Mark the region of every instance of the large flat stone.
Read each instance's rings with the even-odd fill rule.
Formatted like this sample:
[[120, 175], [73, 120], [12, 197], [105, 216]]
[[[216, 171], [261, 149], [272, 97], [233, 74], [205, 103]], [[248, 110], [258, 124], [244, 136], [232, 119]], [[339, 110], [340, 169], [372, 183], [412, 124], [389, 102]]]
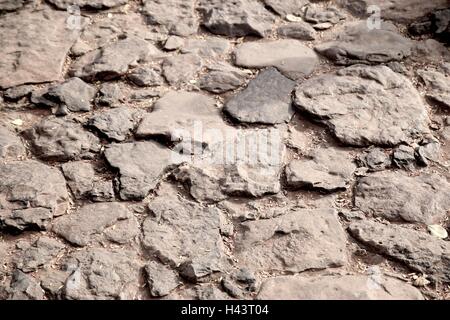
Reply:
[[426, 108], [419, 93], [405, 76], [396, 73], [384, 66], [369, 67], [359, 65], [340, 70], [335, 74], [326, 74], [307, 80], [298, 86], [295, 96], [295, 104], [299, 109], [312, 115], [319, 121], [327, 125], [337, 138], [342, 142], [349, 145], [362, 146], [370, 145], [393, 146], [419, 138], [428, 132], [429, 119]]
[[235, 62], [238, 66], [254, 68], [276, 67], [281, 72], [285, 75], [291, 78], [296, 79], [310, 75], [314, 70], [318, 62], [318, 58], [314, 51], [302, 44], [302, 41], [287, 39], [282, 40], [262, 41], [247, 42], [238, 46], [235, 51]]
[[[68, 13], [47, 9], [38, 11], [21, 11], [17, 14], [14, 13], [3, 15], [0, 22], [0, 32], [2, 36], [0, 39], [0, 55], [2, 58], [0, 64], [0, 88], [7, 88], [28, 83], [40, 83], [61, 80], [63, 76], [63, 68], [67, 54], [79, 35], [80, 31], [79, 29], [70, 30], [67, 26], [66, 21], [69, 16]], [[80, 18], [82, 23], [84, 24], [84, 18]]]

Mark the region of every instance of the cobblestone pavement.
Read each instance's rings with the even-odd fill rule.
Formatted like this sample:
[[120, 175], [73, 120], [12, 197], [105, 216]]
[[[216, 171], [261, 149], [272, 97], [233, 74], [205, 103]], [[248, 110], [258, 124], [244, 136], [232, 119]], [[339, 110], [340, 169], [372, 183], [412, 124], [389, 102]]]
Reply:
[[450, 51], [450, 3], [445, 0], [350, 0], [330, 1], [286, 0], [0, 0], [0, 299], [448, 299], [450, 295], [450, 244], [448, 236], [450, 205]]

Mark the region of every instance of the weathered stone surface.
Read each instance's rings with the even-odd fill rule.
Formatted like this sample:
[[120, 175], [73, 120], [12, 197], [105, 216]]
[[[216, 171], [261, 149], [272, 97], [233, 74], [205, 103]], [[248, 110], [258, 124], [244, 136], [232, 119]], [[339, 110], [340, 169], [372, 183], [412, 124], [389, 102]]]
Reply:
[[[220, 131], [216, 133], [218, 137], [226, 139], [211, 147], [211, 153], [204, 155], [204, 160], [196, 159], [191, 163], [189, 162], [177, 168], [174, 173], [175, 178], [188, 186], [190, 193], [196, 200], [204, 202], [215, 202], [223, 200], [233, 195], [259, 197], [269, 194], [276, 194], [281, 190], [280, 178], [285, 151], [284, 140], [285, 130], [278, 128], [261, 130], [246, 130], [228, 131], [224, 136]], [[259, 154], [256, 150], [260, 150]]]
[[113, 108], [120, 107], [122, 103], [125, 99], [124, 95], [119, 85], [115, 83], [105, 83], [100, 87], [99, 91], [99, 95], [96, 101], [97, 105], [105, 106]]
[[198, 82], [201, 89], [214, 93], [222, 93], [236, 89], [242, 85], [243, 85], [247, 74], [241, 70], [225, 63], [219, 63], [207, 67], [208, 73], [201, 77]]
[[440, 72], [436, 70], [419, 70], [418, 74], [424, 82], [428, 88], [427, 97], [440, 104], [450, 109], [450, 76]]
[[171, 269], [157, 262], [152, 261], [145, 266], [145, 270], [147, 274], [147, 280], [149, 287], [151, 295], [155, 297], [159, 297], [167, 295], [181, 284], [181, 280], [176, 273]]
[[87, 84], [79, 78], [72, 78], [61, 84], [51, 87], [45, 95], [45, 98], [59, 105], [58, 106], [57, 114], [66, 114], [68, 110], [74, 112], [86, 112], [92, 109], [91, 103], [95, 97], [97, 92], [96, 88]]
[[225, 54], [229, 51], [230, 47], [230, 42], [227, 40], [219, 38], [214, 38], [210, 38], [202, 39], [187, 39], [184, 44], [181, 50], [182, 53], [190, 53], [198, 55], [201, 57], [210, 58], [215, 58], [221, 56]]
[[308, 0], [264, 0], [264, 3], [281, 16], [284, 17], [289, 14], [300, 15], [302, 14], [302, 9], [304, 5], [308, 4]]
[[180, 49], [184, 45], [185, 41], [186, 40], [182, 37], [172, 35], [168, 37], [164, 44], [164, 49], [170, 51], [172, 51]]
[[346, 255], [345, 251], [346, 241], [346, 236], [337, 218], [337, 213], [331, 209], [298, 209], [274, 219], [245, 222], [241, 224], [241, 233], [237, 235], [235, 254], [240, 264], [252, 270], [263, 271], [282, 271], [299, 272], [310, 269], [320, 269], [343, 266], [346, 262]]
[[49, 223], [53, 216], [57, 216], [65, 213], [68, 203], [68, 197], [65, 180], [59, 170], [37, 162], [29, 160], [21, 162], [13, 162], [6, 164], [0, 164], [0, 223], [1, 227], [7, 227], [22, 230], [29, 228], [34, 228], [45, 229]]
[[14, 11], [21, 8], [28, 2], [31, 2], [28, 0], [0, 0], [0, 12], [4, 12]]
[[120, 77], [126, 73], [132, 65], [133, 67], [140, 62], [147, 61], [153, 57], [161, 56], [161, 52], [152, 44], [144, 40], [134, 36], [130, 36], [126, 38], [87, 53], [74, 62], [71, 66], [69, 72], [73, 76], [78, 77], [90, 81], [96, 79], [104, 79], [109, 80]]
[[[166, 94], [154, 104], [152, 112], [145, 115], [137, 130], [136, 135], [142, 138], [158, 137], [163, 137], [172, 143], [181, 143], [184, 151], [193, 152], [193, 146], [199, 148], [214, 142], [215, 136], [218, 130], [224, 130], [226, 126], [221, 117], [219, 112], [215, 106], [215, 101], [211, 98], [198, 93], [191, 93], [183, 91], [171, 91]], [[214, 132], [207, 133], [209, 129], [214, 129]]]
[[295, 79], [307, 76], [311, 74], [315, 68], [318, 62], [318, 58], [314, 52], [309, 48], [305, 46], [298, 40], [285, 39], [285, 40], [262, 41], [248, 42], [238, 46], [235, 52], [235, 63], [239, 66], [255, 68], [274, 67], [287, 76], [291, 78]]
[[422, 166], [427, 166], [434, 162], [439, 163], [441, 156], [441, 146], [438, 140], [434, 138], [424, 139], [416, 149], [415, 154], [418, 163]]
[[170, 34], [182, 36], [187, 36], [196, 33], [199, 25], [196, 17], [194, 5], [195, 1], [193, 0], [144, 0], [143, 13], [148, 16], [150, 24], [155, 24], [164, 26]]
[[96, 9], [105, 9], [114, 7], [126, 4], [128, 0], [76, 0], [48, 0], [51, 4], [55, 5], [58, 9], [66, 9], [74, 5], [80, 7], [88, 7]]
[[31, 85], [20, 85], [22, 86], [18, 86], [7, 89], [4, 93], [4, 96], [5, 100], [12, 101], [17, 101], [21, 99], [30, 95], [33, 90], [33, 86]]
[[34, 154], [41, 159], [62, 161], [75, 160], [82, 158], [91, 158], [93, 154], [100, 150], [100, 143], [97, 137], [84, 129], [81, 125], [73, 121], [56, 118], [48, 118], [43, 120], [24, 132], [25, 137], [27, 138]]
[[145, 220], [143, 227], [143, 243], [148, 252], [156, 255], [161, 261], [174, 267], [190, 265], [197, 269], [195, 275], [199, 278], [214, 272], [221, 271], [224, 267], [224, 245], [220, 236], [220, 211], [213, 207], [205, 207], [190, 201], [180, 198], [173, 187], [164, 185], [162, 190], [158, 191], [158, 196], [148, 205], [152, 215]]
[[154, 69], [153, 68], [141, 67], [140, 67], [135, 69], [127, 76], [129, 80], [130, 80], [135, 84], [142, 87], [157, 86], [164, 84], [164, 80], [160, 73]]
[[285, 276], [272, 278], [265, 281], [262, 286], [257, 298], [264, 300], [422, 300], [424, 299], [419, 290], [399, 280], [385, 276], [375, 279], [369, 276], [361, 275], [346, 275], [344, 276], [330, 276], [314, 277], [310, 278], [298, 276]]
[[193, 80], [197, 74], [201, 69], [203, 64], [201, 59], [198, 55], [194, 54], [183, 54], [169, 57], [164, 60], [163, 67], [163, 74], [167, 81], [172, 85], [177, 85], [188, 82], [189, 80]]
[[315, 24], [323, 24], [328, 23], [332, 25], [339, 23], [341, 21], [346, 19], [346, 16], [338, 9], [334, 7], [320, 8], [309, 6], [305, 11], [303, 16], [305, 21]]
[[146, 197], [150, 191], [155, 188], [165, 171], [172, 162], [171, 151], [159, 145], [155, 142], [134, 142], [136, 143], [114, 144], [110, 145], [105, 151], [105, 156], [108, 163], [119, 171], [120, 189], [120, 197], [125, 200], [132, 199], [142, 199]]
[[378, 148], [372, 148], [358, 157], [357, 160], [359, 166], [365, 167], [369, 169], [369, 171], [381, 171], [386, 169], [390, 167], [392, 163], [390, 156], [382, 149]]
[[16, 265], [17, 268], [24, 272], [33, 272], [43, 267], [50, 265], [64, 248], [64, 245], [56, 240], [48, 237], [43, 236], [38, 239], [28, 248], [24, 251]]
[[116, 223], [112, 228], [109, 228], [104, 231], [105, 237], [110, 241], [119, 244], [124, 244], [128, 243], [134, 239], [140, 232], [140, 224], [134, 216], [130, 216], [125, 220], [121, 220]]
[[199, 9], [203, 16], [203, 20], [202, 24], [210, 31], [216, 34], [228, 36], [241, 36], [252, 35], [264, 37], [270, 32], [273, 23], [275, 19], [271, 13], [267, 11], [259, 1], [251, 0], [237, 0], [233, 1], [211, 0], [201, 0], [199, 4]]
[[391, 220], [402, 220], [410, 222], [418, 222], [428, 224], [434, 224], [445, 218], [450, 207], [450, 185], [446, 180], [435, 175], [422, 174], [414, 177], [410, 177], [401, 172], [395, 172], [388, 171], [375, 173], [359, 179], [355, 191], [355, 206], [364, 212], [373, 214]]
[[450, 252], [450, 246], [448, 242], [437, 238], [425, 232], [416, 231], [392, 224], [388, 225], [370, 221], [352, 223], [348, 229], [354, 237], [358, 240], [381, 253], [404, 263], [412, 269], [423, 273], [445, 282], [450, 282], [450, 260], [448, 259]]
[[292, 23], [284, 25], [278, 27], [277, 32], [279, 36], [287, 38], [291, 38], [301, 40], [306, 40], [311, 41], [316, 39], [317, 33], [314, 28], [307, 23], [303, 22], [295, 22], [297, 23]]
[[138, 118], [137, 114], [133, 109], [125, 107], [102, 111], [88, 120], [88, 125], [95, 128], [105, 136], [110, 139], [120, 142], [126, 140], [126, 139], [136, 125], [137, 119]]
[[445, 8], [448, 3], [446, 0], [423, 1], [421, 0], [351, 0], [346, 0], [346, 4], [349, 9], [356, 13], [364, 15], [368, 15], [367, 8], [374, 4], [380, 8], [381, 18], [385, 20], [391, 20], [402, 23], [409, 23], [425, 15], [438, 8]]
[[140, 273], [141, 262], [139, 261], [136, 252], [122, 249], [88, 248], [84, 250], [75, 252], [68, 260], [66, 268], [72, 271], [65, 284], [63, 292], [66, 299], [82, 300], [87, 299], [106, 300], [115, 299], [128, 300], [135, 299], [137, 294], [139, 285], [138, 281]]
[[411, 147], [406, 145], [401, 145], [396, 148], [395, 148], [392, 156], [393, 164], [397, 167], [403, 169], [409, 170], [413, 170], [415, 167], [415, 152], [414, 148]]
[[[28, 83], [39, 83], [60, 80], [62, 76], [63, 67], [67, 53], [79, 35], [79, 30], [67, 28], [66, 21], [69, 15], [65, 12], [60, 12], [47, 9], [39, 11], [27, 11], [23, 10], [16, 14], [14, 13], [3, 15], [0, 24], [0, 32], [2, 36], [0, 40], [0, 55], [2, 58], [0, 65], [0, 88], [7, 88]], [[84, 24], [85, 19], [80, 17], [80, 23]]]
[[75, 213], [56, 219], [51, 230], [68, 241], [79, 246], [86, 246], [93, 240], [94, 236], [102, 233], [107, 228], [112, 226], [119, 221], [130, 218], [130, 213], [124, 205], [119, 203], [98, 203], [94, 204], [89, 204], [84, 206]]
[[0, 125], [0, 160], [11, 160], [20, 158], [25, 156], [26, 152], [25, 148], [19, 136], [15, 134], [5, 126]]
[[89, 163], [81, 161], [76, 161], [74, 162], [69, 162], [62, 165], [63, 173], [67, 181], [67, 183], [75, 198], [80, 199], [87, 196], [93, 188], [93, 184], [95, 176], [94, 167]]
[[350, 181], [356, 168], [353, 157], [347, 152], [329, 148], [327, 149], [319, 149], [313, 152], [310, 159], [298, 160], [293, 161], [286, 167], [286, 176], [288, 186], [294, 188], [304, 188], [329, 192], [332, 192], [346, 189], [349, 181]]
[[37, 279], [30, 275], [24, 273], [19, 270], [15, 270], [13, 274], [13, 278], [9, 289], [9, 293], [8, 300], [44, 300], [44, 292], [39, 283]]
[[274, 68], [270, 68], [261, 72], [255, 79], [250, 82], [246, 89], [243, 90], [226, 102], [224, 110], [235, 119], [241, 122], [252, 123], [274, 124], [288, 122], [292, 117], [294, 112], [292, 107], [291, 96], [295, 86], [295, 82], [285, 77]]
[[383, 24], [381, 29], [370, 30], [365, 23], [352, 23], [346, 27], [344, 33], [338, 35], [337, 40], [323, 43], [315, 47], [316, 51], [340, 65], [348, 65], [361, 63], [376, 64], [402, 60], [411, 55], [411, 50], [413, 45], [412, 41], [402, 36], [392, 24]]
[[407, 78], [384, 66], [371, 67], [359, 65], [340, 70], [335, 74], [322, 75], [306, 81], [299, 86], [296, 92], [295, 103], [298, 108], [313, 115], [329, 127], [337, 138], [344, 143], [358, 146], [373, 145], [395, 145], [413, 140], [428, 132], [429, 118], [425, 107], [418, 92]]

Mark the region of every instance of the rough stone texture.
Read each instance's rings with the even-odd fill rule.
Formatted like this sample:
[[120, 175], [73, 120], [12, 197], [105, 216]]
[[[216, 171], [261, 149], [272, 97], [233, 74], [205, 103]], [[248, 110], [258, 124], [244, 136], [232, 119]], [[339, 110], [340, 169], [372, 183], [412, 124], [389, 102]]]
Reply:
[[130, 134], [136, 125], [137, 119], [137, 114], [134, 110], [130, 108], [122, 107], [104, 111], [95, 115], [88, 120], [88, 125], [96, 129], [109, 139], [120, 142], [125, 140]]
[[306, 21], [313, 24], [329, 24], [333, 25], [338, 23], [341, 21], [346, 19], [346, 16], [338, 9], [334, 7], [321, 8], [313, 7], [308, 7], [305, 11], [303, 18]]
[[394, 151], [392, 157], [393, 163], [396, 167], [412, 171], [415, 167], [415, 152], [414, 148], [411, 147], [406, 145], [401, 145], [394, 149]]
[[142, 199], [146, 197], [150, 191], [155, 188], [167, 168], [172, 162], [171, 151], [161, 146], [154, 142], [133, 142], [135, 143], [115, 144], [110, 145], [105, 151], [105, 155], [106, 159], [111, 166], [119, 171], [120, 191], [120, 197], [125, 200], [138, 199]]
[[297, 40], [286, 39], [286, 40], [263, 41], [247, 42], [238, 46], [235, 52], [235, 63], [239, 66], [254, 68], [275, 67], [282, 73], [291, 78], [296, 79], [310, 75], [314, 70], [318, 62], [318, 58], [314, 52]]
[[450, 282], [449, 261], [450, 246], [448, 242], [437, 238], [424, 232], [409, 229], [396, 225], [384, 225], [380, 223], [369, 221], [364, 221], [351, 224], [349, 230], [354, 237], [374, 250], [404, 263], [412, 269], [431, 276], [437, 280], [446, 282]]
[[369, 30], [365, 23], [349, 24], [344, 32], [338, 35], [337, 40], [323, 43], [315, 47], [316, 51], [337, 63], [341, 65], [346, 65], [362, 63], [375, 64], [384, 63], [392, 61], [399, 61], [411, 55], [412, 41], [399, 34], [394, 26], [390, 24], [386, 24], [382, 25], [382, 29]]
[[314, 277], [310, 278], [298, 276], [285, 276], [272, 278], [264, 282], [257, 298], [264, 300], [422, 300], [424, 299], [419, 290], [399, 280], [384, 276], [380, 279], [373, 279], [369, 276], [361, 275], [346, 275], [344, 276], [330, 276]]
[[67, 110], [74, 112], [84, 112], [91, 111], [91, 103], [95, 97], [97, 92], [96, 88], [87, 84], [78, 78], [72, 78], [59, 85], [50, 88], [44, 96], [47, 99], [59, 105], [58, 110], [58, 114], [66, 114]]
[[135, 84], [142, 87], [154, 86], [158, 86], [164, 84], [164, 80], [162, 76], [161, 76], [159, 72], [151, 68], [140, 67], [132, 71], [132, 73], [127, 76], [129, 80], [130, 80]]
[[62, 161], [75, 160], [82, 158], [91, 158], [93, 154], [100, 150], [100, 143], [97, 137], [84, 129], [81, 125], [73, 121], [56, 118], [49, 118], [38, 123], [30, 129], [26, 130], [24, 134], [29, 142], [34, 154], [41, 159]]
[[182, 47], [181, 52], [184, 53], [191, 53], [201, 56], [199, 57], [211, 58], [215, 58], [225, 54], [229, 51], [230, 47], [230, 42], [227, 40], [219, 38], [208, 38], [204, 39], [187, 39]]
[[61, 9], [66, 9], [74, 5], [81, 7], [88, 7], [96, 9], [105, 9], [114, 7], [126, 4], [130, 0], [74, 0], [47, 0], [52, 4]]
[[247, 87], [229, 100], [224, 107], [224, 111], [240, 122], [272, 124], [287, 122], [292, 118], [294, 112], [291, 103], [291, 96], [295, 86], [295, 82], [285, 77], [274, 68], [270, 68], [261, 72], [258, 77], [251, 81]]
[[145, 266], [145, 270], [147, 275], [147, 281], [149, 286], [150, 294], [155, 297], [165, 296], [175, 289], [181, 284], [181, 280], [175, 272], [169, 268], [157, 262], [152, 261]]
[[55, 221], [51, 230], [73, 244], [80, 246], [85, 246], [89, 244], [95, 235], [100, 234], [107, 228], [112, 226], [119, 221], [130, 218], [130, 214], [125, 206], [119, 203], [99, 203], [95, 204], [89, 204], [84, 206], [75, 213], [69, 214], [55, 220]]
[[61, 173], [56, 169], [32, 160], [27, 161], [13, 162], [6, 164], [0, 164], [0, 226], [21, 230], [30, 228], [35, 229], [45, 229], [48, 225], [53, 216], [58, 216], [64, 214], [67, 208], [68, 202], [68, 197], [65, 180]]
[[126, 99], [125, 98], [121, 89], [119, 85], [115, 83], [105, 83], [100, 87], [99, 91], [99, 95], [96, 101], [97, 105], [110, 107], [113, 108], [120, 107], [122, 102]]
[[[0, 88], [7, 88], [28, 83], [39, 83], [53, 81], [62, 79], [62, 72], [67, 53], [79, 35], [79, 30], [66, 28], [66, 21], [69, 15], [65, 12], [59, 12], [52, 10], [46, 9], [39, 11], [29, 11], [23, 10], [16, 14], [14, 13], [3, 15], [0, 24], [0, 32], [2, 36], [0, 40], [0, 55], [2, 59], [0, 63]], [[80, 18], [80, 23], [84, 25], [84, 18]]]
[[203, 76], [199, 79], [199, 87], [204, 90], [214, 93], [219, 94], [236, 89], [242, 85], [243, 85], [247, 74], [239, 69], [225, 63], [221, 63], [206, 67], [208, 68], [208, 73]]
[[284, 17], [289, 14], [297, 15], [301, 15], [302, 13], [302, 9], [304, 5], [308, 4], [308, 0], [264, 0], [264, 3], [281, 16]]
[[13, 160], [24, 157], [26, 153], [25, 147], [24, 147], [22, 142], [19, 137], [6, 127], [0, 125], [0, 160]]
[[313, 115], [329, 127], [337, 138], [343, 143], [358, 146], [373, 145], [395, 145], [412, 140], [428, 132], [429, 117], [419, 94], [408, 79], [384, 66], [371, 67], [361, 66], [354, 66], [340, 70], [334, 75], [322, 75], [303, 82], [297, 89], [295, 96], [295, 103], [298, 108]]
[[0, 12], [4, 12], [15, 11], [18, 9], [22, 8], [29, 0], [0, 0]]
[[143, 225], [143, 243], [148, 252], [157, 256], [161, 261], [174, 267], [182, 266], [191, 268], [195, 277], [200, 278], [223, 269], [224, 265], [224, 245], [220, 236], [220, 227], [219, 210], [213, 207], [205, 207], [179, 197], [174, 189], [169, 186], [165, 186], [158, 192], [158, 196], [149, 205], [151, 214], [145, 221]]
[[13, 276], [9, 290], [8, 300], [44, 300], [44, 292], [39, 283], [33, 276], [24, 273], [19, 270], [15, 270]]
[[385, 169], [391, 167], [392, 161], [388, 154], [382, 149], [378, 148], [374, 148], [357, 157], [357, 162], [359, 166], [367, 167], [371, 171], [381, 171]]
[[412, 22], [437, 8], [443, 8], [449, 3], [445, 0], [435, 0], [431, 1], [413, 0], [345, 0], [346, 4], [349, 9], [358, 14], [367, 15], [367, 8], [372, 5], [377, 5], [381, 11], [381, 18], [387, 20], [403, 23], [407, 23]]
[[121, 249], [87, 248], [87, 249], [76, 252], [68, 259], [66, 266], [71, 272], [65, 283], [63, 290], [66, 299], [77, 300], [95, 299], [108, 300], [115, 299], [128, 300], [135, 299], [138, 291], [138, 281], [142, 264], [138, 259], [137, 254], [133, 251]]
[[90, 81], [96, 79], [104, 79], [108, 80], [117, 78], [126, 73], [132, 65], [133, 67], [138, 63], [161, 55], [160, 51], [152, 44], [144, 40], [134, 36], [130, 36], [126, 38], [87, 53], [74, 62], [71, 66], [69, 72], [72, 75]]
[[93, 166], [89, 163], [81, 161], [76, 161], [74, 162], [69, 162], [62, 165], [62, 170], [65, 177], [68, 185], [71, 191], [75, 198], [80, 199], [88, 195], [90, 192], [92, 190], [95, 176], [95, 172]]
[[187, 36], [196, 33], [199, 25], [196, 17], [194, 5], [195, 1], [193, 0], [144, 0], [143, 13], [148, 16], [150, 24], [155, 24], [164, 26], [170, 34], [182, 36]]
[[445, 218], [450, 207], [450, 184], [444, 179], [435, 175], [424, 174], [413, 177], [410, 177], [401, 172], [395, 172], [388, 171], [384, 172], [378, 172], [359, 179], [355, 191], [355, 206], [364, 212], [373, 214], [391, 220], [402, 220], [410, 222], [418, 222], [428, 224], [434, 224]]
[[[180, 150], [184, 150], [188, 152], [193, 152], [193, 145], [198, 147], [213, 143], [217, 130], [224, 130], [225, 124], [215, 106], [215, 101], [211, 98], [201, 94], [182, 91], [171, 91], [166, 94], [154, 104], [152, 112], [144, 116], [137, 130], [136, 135], [142, 138], [159, 137], [163, 137], [172, 143], [180, 143]], [[207, 132], [212, 129], [215, 131]]]
[[[208, 158], [203, 160], [199, 159], [186, 163], [175, 170], [174, 175], [176, 179], [184, 183], [189, 189], [190, 193], [196, 200], [204, 202], [215, 202], [223, 200], [233, 195], [242, 196], [260, 197], [265, 195], [278, 193], [281, 189], [280, 178], [285, 150], [283, 143], [285, 130], [277, 128], [272, 130], [227, 131], [224, 142], [215, 144]], [[254, 150], [262, 151], [258, 154]], [[244, 155], [243, 150], [248, 148]], [[219, 137], [221, 132], [216, 132]]]
[[346, 236], [337, 218], [337, 213], [331, 209], [318, 209], [314, 210], [298, 209], [277, 218], [266, 220], [243, 222], [241, 226], [242, 232], [237, 236], [235, 253], [241, 265], [255, 271], [280, 271], [299, 272], [311, 269], [322, 269], [332, 267], [337, 267], [345, 265], [347, 259], [345, 254]]
[[450, 76], [440, 72], [436, 70], [419, 70], [418, 74], [424, 82], [428, 88], [427, 97], [440, 104], [450, 109]]
[[265, 37], [270, 30], [275, 19], [271, 13], [267, 11], [259, 1], [253, 0], [235, 0], [231, 1], [213, 0], [201, 0], [199, 3], [199, 9], [203, 16], [203, 20], [202, 24], [210, 31], [216, 34], [228, 36], [241, 36], [252, 35]]
[[292, 23], [278, 27], [277, 32], [279, 36], [287, 38], [291, 38], [300, 40], [304, 40], [311, 41], [316, 39], [317, 33], [314, 28], [307, 23], [303, 22], [295, 22], [297, 23]]
[[203, 64], [201, 59], [198, 55], [194, 54], [183, 54], [169, 57], [164, 61], [163, 66], [163, 72], [164, 76], [168, 82], [172, 85], [177, 85], [188, 82], [189, 80], [193, 80], [197, 74], [201, 69]]
[[292, 161], [286, 168], [286, 176], [288, 186], [294, 188], [304, 188], [329, 192], [341, 190], [345, 190], [356, 169], [352, 156], [348, 152], [332, 149], [320, 149], [311, 154], [311, 159], [297, 160]]
[[53, 262], [60, 252], [64, 249], [64, 245], [56, 240], [51, 238], [45, 237], [40, 237], [28, 248], [24, 251], [19, 260], [16, 264], [17, 268], [24, 272], [32, 272], [49, 265]]

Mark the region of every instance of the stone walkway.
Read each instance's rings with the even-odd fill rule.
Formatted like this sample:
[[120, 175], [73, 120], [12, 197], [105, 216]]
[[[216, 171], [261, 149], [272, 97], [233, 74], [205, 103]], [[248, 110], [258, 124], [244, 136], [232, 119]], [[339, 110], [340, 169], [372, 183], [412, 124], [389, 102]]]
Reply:
[[447, 41], [450, 37], [450, 11], [447, 0], [350, 0], [328, 1], [287, 0], [0, 0], [0, 299], [450, 299], [450, 243], [448, 237], [450, 206], [450, 54]]

